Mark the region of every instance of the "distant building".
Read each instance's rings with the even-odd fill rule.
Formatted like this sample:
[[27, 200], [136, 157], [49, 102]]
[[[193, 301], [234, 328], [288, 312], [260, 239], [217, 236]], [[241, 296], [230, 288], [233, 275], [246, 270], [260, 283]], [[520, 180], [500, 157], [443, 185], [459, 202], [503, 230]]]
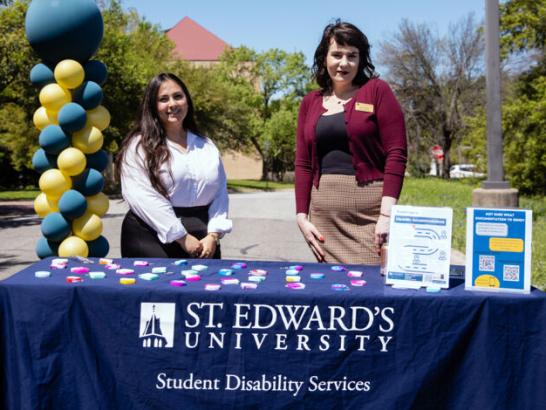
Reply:
[[179, 58], [190, 62], [194, 65], [201, 66], [209, 66], [213, 64], [218, 63], [221, 55], [230, 46], [217, 36], [206, 29], [190, 18], [186, 16], [172, 28], [166, 31], [167, 37], [176, 44], [174, 51]]
[[[219, 62], [221, 54], [231, 46], [214, 34], [190, 18], [186, 16], [173, 27], [167, 30], [166, 34], [169, 39], [175, 43], [175, 47], [174, 52], [176, 57], [187, 61], [196, 66], [200, 66], [209, 67]], [[262, 162], [258, 154], [252, 155], [245, 154], [238, 152], [227, 152], [222, 155], [222, 158], [228, 179], [260, 179], [262, 174]]]

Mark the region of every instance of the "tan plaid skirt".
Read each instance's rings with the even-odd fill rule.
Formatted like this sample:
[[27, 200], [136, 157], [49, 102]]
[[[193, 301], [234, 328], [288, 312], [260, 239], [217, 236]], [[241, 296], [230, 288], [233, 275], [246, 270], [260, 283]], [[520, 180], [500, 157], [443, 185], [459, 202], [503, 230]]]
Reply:
[[364, 185], [359, 186], [354, 176], [344, 175], [326, 174], [321, 176], [319, 188], [312, 187], [310, 209], [310, 220], [324, 237], [325, 241], [322, 245], [327, 263], [379, 265], [380, 258], [375, 249], [374, 240], [375, 226], [379, 216], [383, 187], [383, 181], [377, 181]]

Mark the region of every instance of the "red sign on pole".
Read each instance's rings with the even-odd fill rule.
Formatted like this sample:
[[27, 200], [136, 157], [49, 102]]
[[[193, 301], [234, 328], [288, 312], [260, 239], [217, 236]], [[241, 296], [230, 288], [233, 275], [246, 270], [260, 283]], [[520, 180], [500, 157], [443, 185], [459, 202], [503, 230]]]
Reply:
[[444, 153], [442, 147], [439, 145], [435, 145], [431, 148], [431, 152], [434, 158], [438, 160], [443, 159], [444, 155]]

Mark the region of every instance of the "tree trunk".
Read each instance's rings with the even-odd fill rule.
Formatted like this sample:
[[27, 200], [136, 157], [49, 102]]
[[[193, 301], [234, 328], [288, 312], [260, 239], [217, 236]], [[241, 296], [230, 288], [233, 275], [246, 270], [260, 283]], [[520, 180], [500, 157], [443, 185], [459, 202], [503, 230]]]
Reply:
[[250, 137], [251, 142], [259, 154], [262, 161], [262, 173], [261, 180], [264, 181], [268, 180], [269, 166], [267, 159], [263, 150], [259, 143], [259, 141], [254, 137]]

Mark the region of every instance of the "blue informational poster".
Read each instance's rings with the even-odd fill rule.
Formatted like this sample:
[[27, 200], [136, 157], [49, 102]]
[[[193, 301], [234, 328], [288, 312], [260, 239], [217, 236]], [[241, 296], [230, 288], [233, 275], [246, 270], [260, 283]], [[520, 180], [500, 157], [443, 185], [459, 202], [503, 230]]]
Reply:
[[531, 270], [532, 210], [467, 208], [467, 228], [465, 288], [472, 290], [503, 291], [507, 292], [530, 293]]

